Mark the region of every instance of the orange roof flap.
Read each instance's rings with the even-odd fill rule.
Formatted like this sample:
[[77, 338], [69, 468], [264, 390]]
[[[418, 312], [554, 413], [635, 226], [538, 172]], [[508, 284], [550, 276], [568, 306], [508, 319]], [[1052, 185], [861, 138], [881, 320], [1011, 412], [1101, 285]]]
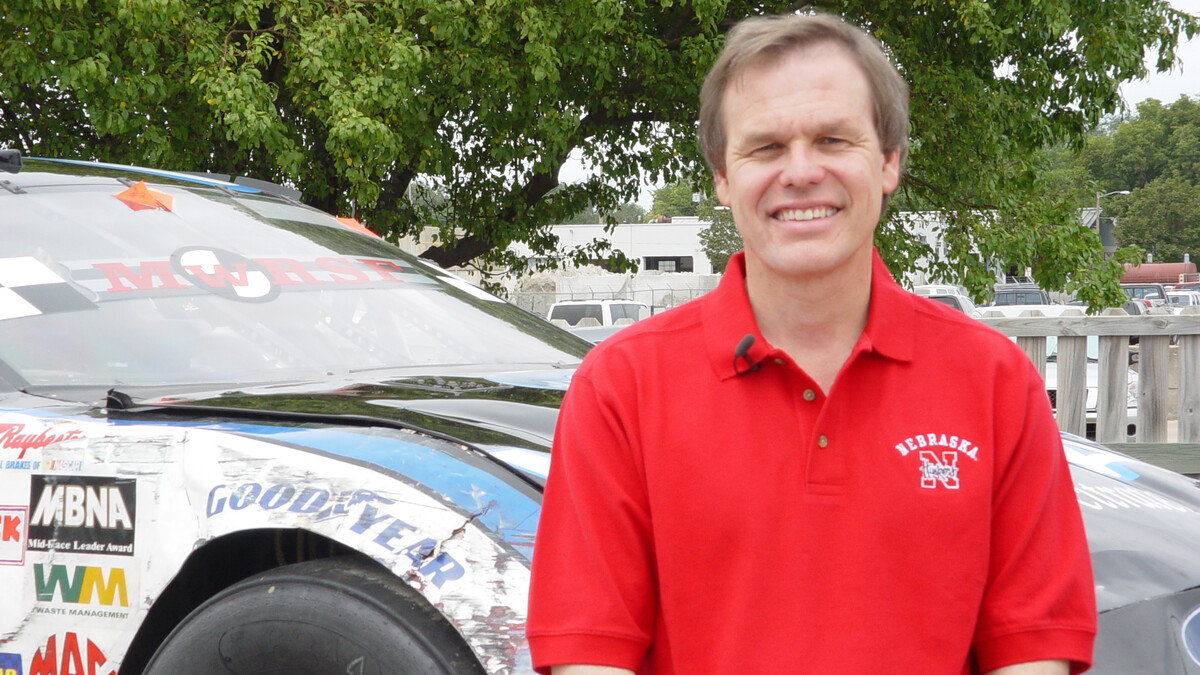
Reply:
[[169, 212], [173, 210], [173, 197], [163, 192], [149, 188], [144, 180], [138, 182], [122, 192], [112, 195], [136, 211], [150, 209], [161, 209]]
[[343, 225], [350, 229], [364, 233], [378, 238], [379, 236], [365, 226], [355, 218], [351, 217], [336, 217], [336, 220]]

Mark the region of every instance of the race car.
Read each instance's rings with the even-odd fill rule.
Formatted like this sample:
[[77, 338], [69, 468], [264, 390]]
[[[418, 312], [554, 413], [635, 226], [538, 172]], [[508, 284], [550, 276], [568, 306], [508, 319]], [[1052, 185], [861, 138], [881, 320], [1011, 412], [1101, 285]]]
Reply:
[[[30, 159], [0, 152], [0, 247], [0, 588], [0, 675], [112, 675], [212, 673], [531, 673], [524, 633], [530, 562], [558, 404], [589, 343], [373, 236], [362, 227], [302, 205], [293, 192], [246, 180], [80, 162]], [[1089, 537], [1101, 613], [1095, 673], [1200, 673], [1200, 494], [1194, 481], [1068, 436], [1065, 443]]]
[[588, 343], [320, 211], [246, 185], [214, 178], [98, 165], [25, 159], [18, 174], [0, 174], [0, 480], [0, 673], [82, 675], [239, 672], [340, 673], [515, 673], [529, 670], [523, 633], [531, 550], [558, 401]]

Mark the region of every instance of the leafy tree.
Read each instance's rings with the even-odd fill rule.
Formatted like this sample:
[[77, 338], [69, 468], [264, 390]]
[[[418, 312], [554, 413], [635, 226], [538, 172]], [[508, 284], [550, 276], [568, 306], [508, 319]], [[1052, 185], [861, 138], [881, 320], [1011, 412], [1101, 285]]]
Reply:
[[579, 213], [559, 224], [595, 224], [606, 222], [610, 219], [617, 223], [639, 223], [645, 215], [645, 210], [639, 205], [632, 203], [627, 203], [621, 205], [606, 217], [599, 215], [593, 207], [589, 206]]
[[704, 220], [708, 220], [711, 224], [700, 231], [699, 236], [702, 248], [715, 272], [723, 272], [731, 256], [743, 248], [743, 242], [728, 209], [723, 207], [719, 208], [715, 199], [709, 198], [699, 205], [697, 215]]
[[[441, 264], [509, 262], [505, 246], [514, 240], [543, 252], [558, 244], [547, 226], [593, 206], [602, 214], [636, 198], [641, 181], [703, 183], [704, 171], [693, 139], [698, 87], [729, 26], [745, 16], [798, 10], [810, 5], [802, 0], [246, 0], [4, 0], [0, 23], [0, 143], [36, 153], [246, 175], [298, 185], [309, 203], [334, 212], [352, 212], [393, 238], [434, 223], [442, 228], [440, 244], [425, 254]], [[1116, 274], [1100, 259], [1099, 246], [1071, 228], [1075, 213], [1050, 199], [1038, 181], [1037, 149], [1050, 144], [1079, 144], [1086, 130], [1119, 108], [1118, 84], [1143, 75], [1147, 50], [1158, 50], [1160, 70], [1171, 64], [1181, 35], [1193, 36], [1198, 23], [1163, 0], [960, 0], [952, 3], [834, 0], [820, 5], [866, 27], [888, 45], [913, 89], [911, 152], [902, 194], [898, 198], [952, 213], [946, 234], [952, 257], [935, 265], [975, 289], [987, 285], [995, 260], [1035, 265], [1039, 281], [1050, 288], [1075, 282], [1101, 295], [1114, 294]], [[879, 245], [896, 269], [912, 264], [924, 245], [894, 219], [880, 231]], [[596, 170], [593, 179], [557, 189], [559, 170], [572, 151]], [[408, 197], [417, 179], [446, 198], [435, 207]], [[604, 245], [577, 254], [596, 258]]]
[[1119, 242], [1131, 242], [1153, 254], [1155, 262], [1181, 262], [1186, 252], [1194, 259], [1200, 258], [1200, 184], [1191, 184], [1179, 177], [1160, 177], [1134, 191], [1122, 201], [1122, 215], [1117, 221], [1115, 235]]
[[697, 214], [696, 205], [693, 201], [693, 196], [696, 192], [689, 181], [679, 181], [664, 186], [654, 191], [652, 204], [649, 215], [652, 218], [660, 217], [693, 216]]
[[1200, 206], [1197, 195], [1200, 188], [1200, 103], [1185, 95], [1169, 106], [1153, 99], [1140, 103], [1134, 115], [1113, 120], [1105, 132], [1091, 137], [1079, 155], [1077, 165], [1085, 179], [1078, 183], [1090, 188], [1079, 195], [1081, 205], [1094, 207], [1096, 194], [1124, 190], [1131, 192], [1128, 196], [1114, 195], [1104, 200], [1105, 212], [1116, 214], [1115, 234], [1118, 244], [1138, 247], [1153, 254], [1157, 261], [1181, 261], [1184, 253], [1200, 254]]

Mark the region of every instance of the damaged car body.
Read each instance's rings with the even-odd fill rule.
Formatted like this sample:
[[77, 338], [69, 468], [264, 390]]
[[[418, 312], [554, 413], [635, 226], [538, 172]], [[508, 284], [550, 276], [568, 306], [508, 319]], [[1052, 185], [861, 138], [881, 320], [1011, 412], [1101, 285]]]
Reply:
[[[587, 343], [319, 211], [242, 185], [189, 175], [26, 159], [20, 173], [5, 176], [0, 219], [0, 495], [0, 579], [9, 601], [0, 606], [0, 658], [22, 665], [20, 672], [138, 673], [179, 672], [182, 663], [204, 672], [197, 652], [210, 651], [245, 665], [274, 645], [279, 614], [290, 615], [301, 642], [334, 645], [325, 672], [523, 672], [529, 668], [523, 635], [530, 558], [557, 404]], [[296, 596], [259, 617], [258, 583]], [[223, 644], [207, 645], [205, 622], [236, 623]], [[299, 661], [326, 658], [284, 643]], [[371, 625], [391, 623], [390, 633], [371, 634]]]
[[[557, 411], [571, 376], [590, 344], [362, 231], [266, 187], [218, 178], [89, 163], [35, 160], [4, 164], [0, 188], [0, 579], [7, 601], [0, 606], [0, 673], [118, 675], [236, 672], [514, 674], [531, 672], [524, 630], [530, 562]], [[1131, 459], [1081, 439], [1064, 437], [1093, 557], [1101, 628], [1093, 673], [1200, 673], [1200, 492], [1195, 481]]]

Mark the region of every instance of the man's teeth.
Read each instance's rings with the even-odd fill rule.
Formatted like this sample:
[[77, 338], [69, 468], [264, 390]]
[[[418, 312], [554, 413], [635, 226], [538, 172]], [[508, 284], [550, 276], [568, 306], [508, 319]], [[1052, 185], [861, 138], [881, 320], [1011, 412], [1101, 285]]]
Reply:
[[782, 211], [777, 214], [776, 218], [780, 220], [791, 221], [805, 221], [832, 216], [838, 210], [830, 207], [821, 207], [823, 208], [805, 209], [794, 209]]

